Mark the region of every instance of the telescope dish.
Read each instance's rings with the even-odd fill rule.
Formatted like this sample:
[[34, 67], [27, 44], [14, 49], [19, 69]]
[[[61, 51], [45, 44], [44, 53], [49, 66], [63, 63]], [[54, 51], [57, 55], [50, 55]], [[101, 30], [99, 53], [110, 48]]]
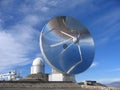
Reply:
[[83, 24], [71, 17], [65, 16], [59, 16], [55, 18], [54, 18], [47, 23], [43, 28], [40, 34], [40, 47], [42, 54], [44, 58], [51, 67], [60, 71], [63, 73], [72, 74], [77, 74], [82, 72], [89, 68], [93, 61], [94, 55], [94, 44], [93, 39], [90, 34], [86, 27], [84, 26], [83, 25]]

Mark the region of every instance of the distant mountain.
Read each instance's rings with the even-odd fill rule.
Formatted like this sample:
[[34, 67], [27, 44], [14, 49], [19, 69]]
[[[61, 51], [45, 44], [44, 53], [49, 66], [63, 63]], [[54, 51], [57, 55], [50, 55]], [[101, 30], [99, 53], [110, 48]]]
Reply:
[[118, 82], [113, 82], [109, 84], [107, 84], [107, 86], [120, 88], [120, 81], [116, 81]]

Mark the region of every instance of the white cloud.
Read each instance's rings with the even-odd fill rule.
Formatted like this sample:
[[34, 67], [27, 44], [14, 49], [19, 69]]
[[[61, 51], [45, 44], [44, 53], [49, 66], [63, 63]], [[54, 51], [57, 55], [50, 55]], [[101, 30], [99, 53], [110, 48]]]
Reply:
[[[42, 15], [44, 11], [45, 14], [43, 15], [46, 15], [46, 13], [49, 13], [49, 17], [51, 15], [55, 15], [59, 13], [71, 11], [71, 9], [72, 9], [78, 5], [82, 7], [82, 6], [85, 7], [86, 5], [86, 9], [81, 9], [81, 13], [82, 11], [86, 11], [90, 8], [87, 8], [88, 4], [89, 6], [91, 5], [92, 7], [91, 3], [92, 5], [93, 0], [88, 0], [90, 1], [86, 0], [80, 0], [76, 1], [72, 0], [69, 1], [65, 0], [32, 0], [31, 4], [29, 0], [25, 0], [24, 4], [22, 5], [21, 6], [19, 10], [22, 12], [27, 13], [25, 14], [30, 13], [42, 13]], [[27, 4], [30, 3], [29, 5]]]
[[50, 9], [47, 7], [43, 7], [42, 6], [41, 11], [46, 12]]
[[91, 68], [96, 67], [98, 64], [99, 63], [93, 62], [91, 66], [89, 67]]
[[23, 24], [24, 24], [32, 26], [38, 24], [40, 22], [41, 22], [40, 16], [39, 18], [37, 15], [26, 15], [22, 22], [20, 23]]
[[120, 68], [115, 68], [113, 69], [107, 71], [109, 72], [116, 72], [120, 71]]
[[120, 36], [116, 36], [114, 40], [117, 41], [119, 41], [120, 40]]
[[[115, 24], [117, 20], [118, 21], [120, 19], [119, 16], [120, 15], [119, 8], [117, 8], [113, 10], [109, 10], [105, 12], [107, 13], [105, 13], [102, 15], [101, 15], [97, 18], [96, 19], [92, 24], [91, 27], [96, 27], [94, 26], [103, 25], [106, 21], [106, 25], [105, 23], [104, 27], [101, 28], [106, 28], [110, 27], [110, 26]], [[103, 24], [103, 22], [104, 22], [104, 23]]]
[[[24, 54], [26, 53], [25, 49], [22, 44], [16, 41], [15, 41], [14, 37], [10, 34], [3, 31], [1, 32], [0, 33], [0, 63], [1, 61], [0, 67], [2, 67], [3, 68], [4, 66], [4, 69], [8, 67], [16, 66], [22, 63], [27, 63], [25, 62], [29, 59], [28, 58], [24, 58]], [[1, 68], [0, 69], [1, 71]]]
[[[113, 10], [109, 10], [107, 11], [103, 14], [99, 16], [94, 20], [93, 21], [91, 24], [91, 27], [97, 31], [98, 30], [99, 30], [97, 33], [97, 38], [96, 36], [97, 40], [96, 38], [97, 42], [98, 40], [100, 41], [95, 44], [100, 45], [116, 40], [117, 38], [116, 37], [120, 36], [118, 35], [117, 35], [119, 31], [120, 28], [120, 24], [117, 22], [120, 20], [119, 16], [120, 14], [119, 10], [120, 8], [114, 8]], [[100, 28], [101, 30], [97, 29]]]
[[114, 82], [120, 81], [120, 78], [103, 78], [105, 79], [101, 78], [103, 79], [99, 79], [96, 81], [104, 84], [108, 84]]
[[0, 19], [0, 30], [2, 27], [3, 20], [1, 19]]
[[[26, 65], [30, 63], [31, 63], [32, 60], [30, 59], [35, 58], [36, 54], [40, 53], [39, 50], [39, 36], [40, 32], [32, 27], [37, 24], [39, 21], [41, 19], [33, 15], [30, 16], [27, 16], [22, 20], [16, 24], [17, 25], [12, 26], [6, 30], [2, 28], [1, 27], [0, 34], [0, 72], [4, 72], [3, 71], [8, 69], [8, 67], [12, 69], [12, 68], [17, 66]], [[30, 56], [31, 55], [33, 56]]]
[[120, 68], [116, 68], [116, 69], [113, 70], [115, 71], [120, 71]]
[[99, 45], [105, 44], [109, 41], [109, 37], [106, 36], [101, 38], [100, 38], [98, 43], [97, 41], [97, 45]]
[[52, 1], [48, 3], [51, 4], [49, 5], [56, 6], [58, 2], [56, 1]]
[[0, 0], [1, 5], [4, 5], [6, 7], [14, 2], [14, 0], [2, 0], [1, 2]]
[[3, 22], [1, 18], [0, 20], [0, 24]]

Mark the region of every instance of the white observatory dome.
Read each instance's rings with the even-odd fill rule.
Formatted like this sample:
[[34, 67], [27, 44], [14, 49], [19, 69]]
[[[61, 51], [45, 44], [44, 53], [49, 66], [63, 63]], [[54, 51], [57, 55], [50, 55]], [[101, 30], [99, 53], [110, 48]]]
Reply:
[[43, 60], [39, 57], [35, 59], [34, 60], [32, 64], [34, 66], [40, 65], [44, 65]]
[[44, 73], [44, 64], [43, 60], [39, 57], [35, 59], [34, 58], [31, 68], [31, 74]]

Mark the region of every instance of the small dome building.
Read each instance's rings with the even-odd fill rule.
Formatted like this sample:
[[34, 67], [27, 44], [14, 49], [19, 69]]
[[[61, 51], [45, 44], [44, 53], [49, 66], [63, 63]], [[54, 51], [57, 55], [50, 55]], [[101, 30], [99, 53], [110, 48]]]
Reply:
[[44, 63], [42, 59], [38, 57], [39, 58], [34, 59], [34, 60], [31, 67], [31, 74], [33, 74], [44, 73], [44, 66], [45, 68]]

